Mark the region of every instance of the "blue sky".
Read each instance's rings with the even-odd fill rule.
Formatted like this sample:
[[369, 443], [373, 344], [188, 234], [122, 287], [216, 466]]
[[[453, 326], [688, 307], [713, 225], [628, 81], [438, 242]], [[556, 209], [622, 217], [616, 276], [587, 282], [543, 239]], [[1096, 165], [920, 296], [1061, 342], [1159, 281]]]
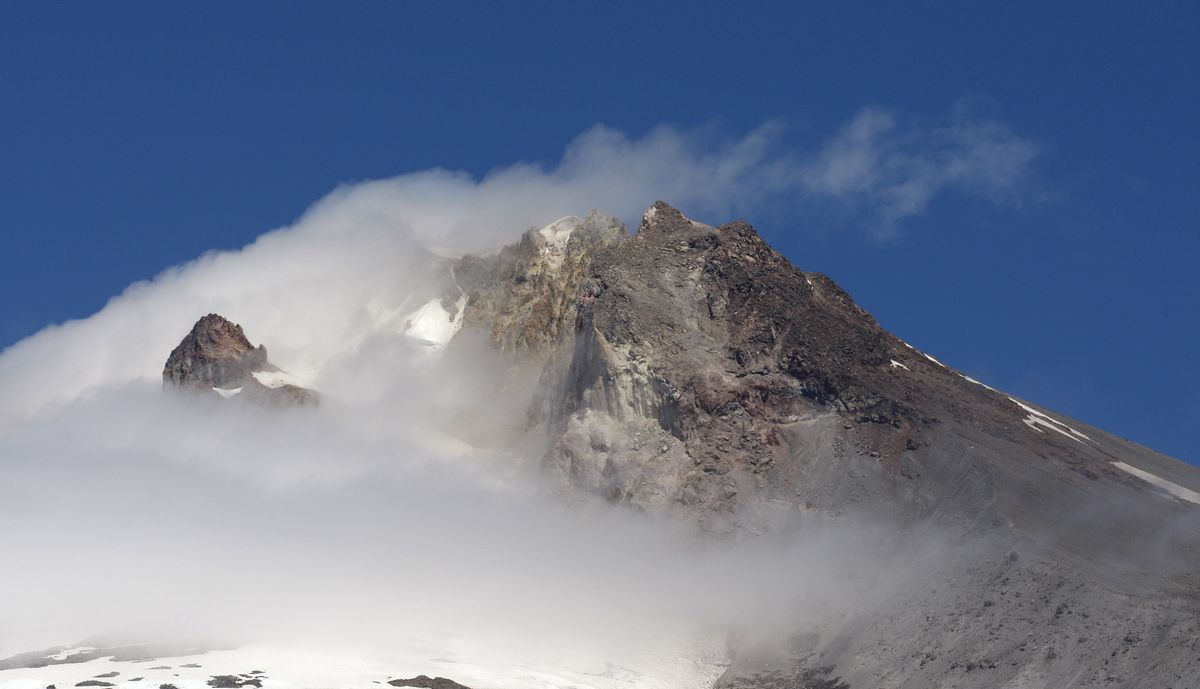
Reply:
[[974, 377], [1193, 463], [1200, 463], [1192, 432], [1200, 423], [1200, 284], [1195, 271], [1200, 252], [1200, 11], [1194, 3], [1155, 3], [1152, 8], [1100, 3], [1011, 3], [987, 13], [963, 3], [718, 6], [698, 3], [606, 3], [583, 7], [562, 3], [342, 3], [257, 3], [5, 3], [0, 14], [0, 347], [51, 324], [90, 315], [129, 284], [208, 250], [236, 248], [289, 221], [337, 185], [439, 166], [478, 174], [522, 160], [554, 165], [570, 141], [600, 123], [637, 138], [664, 122], [705, 137], [739, 137], [769, 122], [780, 128], [772, 143], [782, 151], [823, 151], [865, 109], [891, 117], [896, 151], [918, 162], [961, 117], [995, 126], [1034, 152], [1012, 190], [938, 191], [914, 212], [884, 223], [878, 196], [850, 194], [831, 204], [795, 203], [780, 195], [739, 210], [798, 266], [832, 275], [889, 329]]

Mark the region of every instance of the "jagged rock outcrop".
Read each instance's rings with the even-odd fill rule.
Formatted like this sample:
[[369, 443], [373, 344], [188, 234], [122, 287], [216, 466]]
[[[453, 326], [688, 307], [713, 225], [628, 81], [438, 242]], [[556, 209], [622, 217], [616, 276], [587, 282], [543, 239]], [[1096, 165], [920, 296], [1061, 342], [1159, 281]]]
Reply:
[[318, 400], [318, 393], [296, 383], [284, 372], [269, 362], [265, 346], [253, 347], [240, 326], [217, 314], [208, 314], [198, 320], [191, 330], [169, 356], [163, 370], [163, 386], [204, 394], [265, 404], [285, 406], [315, 404]]
[[388, 680], [387, 684], [397, 687], [412, 687], [420, 689], [469, 689], [468, 687], [450, 679], [442, 677], [437, 677], [431, 678], [425, 675], [420, 675], [412, 678]]

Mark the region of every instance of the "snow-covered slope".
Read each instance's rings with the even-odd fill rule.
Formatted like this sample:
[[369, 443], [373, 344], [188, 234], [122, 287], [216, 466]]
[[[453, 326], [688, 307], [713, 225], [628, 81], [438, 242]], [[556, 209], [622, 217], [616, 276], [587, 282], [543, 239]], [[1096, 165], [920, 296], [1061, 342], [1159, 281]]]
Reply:
[[[695, 689], [710, 688], [724, 668], [717, 658], [690, 658], [667, 651], [627, 665], [575, 660], [559, 664], [536, 658], [519, 658], [507, 653], [469, 647], [461, 640], [411, 639], [391, 650], [309, 648], [257, 645], [192, 655], [128, 661], [101, 658], [79, 663], [64, 662], [41, 667], [0, 670], [0, 689], [42, 689], [49, 686], [91, 686], [142, 689], [171, 685], [179, 689], [208, 689], [219, 676], [266, 689], [346, 689], [385, 686], [389, 680], [419, 676], [445, 677], [473, 689]], [[46, 656], [50, 659], [70, 660], [70, 649]]]
[[446, 346], [462, 326], [463, 314], [466, 303], [466, 296], [462, 295], [456, 300], [452, 308], [448, 310], [444, 305], [444, 300], [439, 298], [432, 299], [407, 317], [404, 332], [409, 336], [437, 347]]

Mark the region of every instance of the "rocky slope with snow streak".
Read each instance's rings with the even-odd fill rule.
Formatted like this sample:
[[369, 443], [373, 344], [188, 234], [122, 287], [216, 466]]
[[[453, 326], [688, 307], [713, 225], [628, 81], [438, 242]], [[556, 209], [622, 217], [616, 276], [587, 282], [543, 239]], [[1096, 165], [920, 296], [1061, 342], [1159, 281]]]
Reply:
[[1197, 640], [1200, 636], [1200, 514], [1195, 503], [1200, 471], [1003, 393], [966, 376], [890, 334], [825, 275], [798, 270], [743, 221], [710, 228], [660, 201], [647, 211], [637, 234], [627, 235], [606, 222], [557, 257], [547, 238], [561, 233], [533, 233], [489, 261], [465, 257], [457, 271], [471, 276], [466, 327], [486, 328], [496, 346], [539, 361], [543, 383], [529, 414], [531, 432], [546, 434], [545, 472], [558, 487], [656, 515], [693, 522], [717, 538], [777, 533], [826, 520], [893, 525], [897, 546], [919, 552], [933, 540], [949, 554], [895, 589], [893, 598], [863, 611], [841, 610], [806, 621], [769, 650], [743, 648], [721, 687], [965, 687], [1200, 686]]

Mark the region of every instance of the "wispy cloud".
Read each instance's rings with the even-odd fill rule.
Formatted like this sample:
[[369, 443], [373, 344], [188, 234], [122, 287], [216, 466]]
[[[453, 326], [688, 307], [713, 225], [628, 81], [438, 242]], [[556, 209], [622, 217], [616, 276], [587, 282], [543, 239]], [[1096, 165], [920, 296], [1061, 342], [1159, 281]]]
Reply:
[[836, 200], [871, 220], [867, 226], [881, 236], [894, 236], [905, 219], [924, 213], [935, 198], [949, 191], [981, 197], [999, 205], [1021, 203], [1032, 191], [1032, 165], [1039, 154], [1038, 146], [996, 121], [973, 118], [965, 108], [959, 107], [946, 125], [931, 127], [904, 125], [895, 113], [873, 108], [861, 111], [811, 159], [800, 164], [800, 184], [812, 197]]

